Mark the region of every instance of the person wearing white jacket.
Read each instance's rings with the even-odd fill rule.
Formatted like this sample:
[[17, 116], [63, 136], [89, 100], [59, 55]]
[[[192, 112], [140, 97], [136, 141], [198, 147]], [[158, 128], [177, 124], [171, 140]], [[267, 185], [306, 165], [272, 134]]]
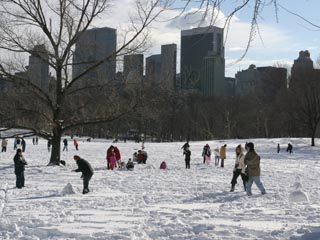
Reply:
[[230, 192], [234, 192], [236, 183], [237, 183], [237, 178], [238, 178], [240, 174], [243, 182], [244, 190], [245, 192], [246, 190], [246, 184], [247, 178], [246, 171], [245, 173], [246, 167], [244, 161], [245, 156], [243, 152], [243, 148], [242, 148], [241, 144], [237, 146], [235, 150], [236, 154], [235, 165], [233, 171], [233, 177], [231, 181], [231, 188]]

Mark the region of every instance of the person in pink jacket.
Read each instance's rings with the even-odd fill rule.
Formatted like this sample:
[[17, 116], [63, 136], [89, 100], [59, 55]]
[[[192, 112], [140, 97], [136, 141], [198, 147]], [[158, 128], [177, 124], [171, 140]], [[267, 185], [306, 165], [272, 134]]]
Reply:
[[109, 164], [110, 170], [114, 170], [112, 169], [116, 168], [116, 158], [114, 153], [113, 152], [110, 156], [110, 159]]

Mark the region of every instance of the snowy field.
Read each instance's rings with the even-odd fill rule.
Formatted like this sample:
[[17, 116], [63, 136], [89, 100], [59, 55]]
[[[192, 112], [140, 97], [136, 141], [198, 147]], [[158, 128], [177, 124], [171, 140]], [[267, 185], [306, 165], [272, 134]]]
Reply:
[[[95, 140], [91, 142], [79, 141], [79, 152], [75, 151], [71, 141], [69, 141], [69, 152], [63, 152], [61, 158], [67, 161], [66, 167], [47, 166], [49, 155], [46, 140], [39, 139], [39, 145], [32, 145], [31, 139], [27, 139], [27, 148], [24, 155], [29, 164], [25, 170], [26, 187], [22, 189], [15, 189], [15, 177], [13, 167], [13, 140], [10, 139], [7, 153], [0, 153], [0, 239], [83, 239], [134, 239], [138, 240], [159, 239], [177, 239], [181, 240], [192, 239], [207, 240], [278, 239], [302, 240], [320, 239], [320, 192], [319, 183], [320, 161], [320, 147], [310, 148], [310, 139], [290, 139], [294, 147], [292, 156], [285, 152], [288, 139], [254, 139], [256, 151], [261, 156], [262, 180], [267, 192], [266, 196], [261, 194], [253, 184], [253, 196], [248, 197], [243, 190], [240, 177], [234, 193], [229, 193], [235, 154], [235, 146], [251, 140], [236, 140], [197, 142], [191, 142], [191, 169], [185, 169], [181, 147], [184, 143], [145, 143], [149, 157], [146, 165], [136, 165], [133, 171], [119, 170], [112, 171], [106, 170], [105, 153], [111, 142]], [[202, 146], [208, 142], [212, 149], [227, 143], [227, 157], [224, 168], [204, 165], [201, 158]], [[91, 193], [82, 195], [82, 180], [79, 173], [71, 172], [76, 166], [73, 155], [79, 155], [90, 162], [95, 171], [89, 186]], [[141, 144], [130, 142], [124, 143], [116, 143], [121, 152], [123, 161], [127, 159], [140, 148]], [[159, 170], [160, 162], [167, 161], [168, 170]], [[276, 144], [281, 143], [281, 152], [276, 154]]]

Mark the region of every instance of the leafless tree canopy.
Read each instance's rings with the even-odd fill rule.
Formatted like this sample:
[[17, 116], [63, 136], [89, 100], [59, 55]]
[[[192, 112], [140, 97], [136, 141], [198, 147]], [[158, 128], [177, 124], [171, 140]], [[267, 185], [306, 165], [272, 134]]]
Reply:
[[[60, 155], [60, 140], [62, 133], [81, 125], [94, 124], [111, 121], [133, 110], [139, 103], [139, 98], [120, 91], [110, 80], [106, 84], [97, 83], [77, 88], [77, 83], [93, 70], [105, 62], [118, 56], [132, 52], [145, 46], [148, 39], [148, 27], [160, 14], [170, 6], [170, 1], [148, 1], [140, 0], [135, 2], [135, 13], [130, 17], [131, 23], [122, 34], [123, 38], [114, 52], [100, 60], [93, 63], [78, 76], [71, 76], [70, 72], [75, 44], [81, 36], [92, 24], [95, 19], [105, 13], [112, 10], [110, 0], [24, 0], [0, 1], [0, 49], [6, 52], [10, 57], [0, 59], [0, 71], [7, 81], [13, 82], [16, 90], [8, 96], [13, 104], [1, 111], [9, 116], [8, 120], [12, 120], [12, 127], [22, 127], [32, 130], [36, 134], [44, 137], [53, 140], [53, 147], [51, 162], [58, 163]], [[25, 62], [18, 60], [28, 55], [32, 55], [49, 64], [54, 80], [53, 91], [49, 92], [45, 91], [26, 76]], [[38, 45], [45, 46], [39, 49]], [[35, 123], [37, 118], [39, 124]]]

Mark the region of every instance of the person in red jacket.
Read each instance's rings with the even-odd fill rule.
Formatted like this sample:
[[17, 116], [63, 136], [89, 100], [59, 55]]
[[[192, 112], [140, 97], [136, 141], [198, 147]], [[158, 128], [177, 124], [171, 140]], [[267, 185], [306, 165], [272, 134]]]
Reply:
[[74, 145], [76, 150], [78, 151], [78, 144], [77, 140], [74, 139]]
[[114, 154], [114, 146], [112, 145], [108, 148], [107, 153], [106, 159], [107, 161], [107, 169], [110, 169], [110, 164], [111, 156], [115, 155]]
[[116, 147], [114, 147], [114, 152], [117, 164], [120, 169], [122, 165], [121, 160], [121, 155], [119, 149]]

